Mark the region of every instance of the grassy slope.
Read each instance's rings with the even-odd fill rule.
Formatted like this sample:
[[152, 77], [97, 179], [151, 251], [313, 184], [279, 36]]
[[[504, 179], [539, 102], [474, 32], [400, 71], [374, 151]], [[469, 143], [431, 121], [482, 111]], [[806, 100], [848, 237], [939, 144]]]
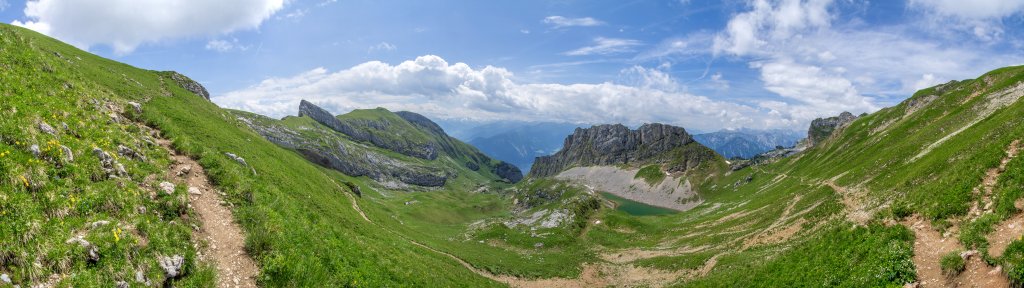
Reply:
[[[173, 85], [163, 85], [158, 74], [97, 57], [36, 33], [4, 24], [0, 29], [4, 59], [2, 90], [4, 94], [3, 150], [13, 151], [3, 162], [2, 194], [4, 198], [1, 233], [13, 235], [2, 237], [7, 255], [16, 255], [0, 269], [12, 273], [17, 282], [38, 279], [51, 273], [72, 272], [68, 283], [91, 283], [109, 286], [115, 279], [127, 279], [132, 266], [147, 265], [157, 281], [154, 255], [166, 253], [195, 254], [188, 241], [192, 236], [185, 223], [174, 224], [131, 214], [131, 207], [138, 203], [158, 208], [174, 205], [137, 196], [134, 188], [118, 189], [115, 181], [86, 182], [96, 164], [85, 148], [95, 144], [106, 149], [130, 138], [131, 128], [105, 124], [106, 118], [88, 109], [87, 99], [100, 99], [123, 107], [125, 99], [146, 100], [140, 119], [162, 130], [178, 149], [198, 159], [234, 206], [235, 215], [248, 233], [247, 248], [262, 266], [261, 284], [271, 286], [490, 286], [496, 283], [473, 274], [454, 261], [411, 244], [396, 235], [361, 220], [342, 193], [347, 193], [329, 174], [298, 156], [260, 138], [213, 104]], [[29, 162], [23, 142], [47, 142], [47, 137], [21, 130], [53, 111], [65, 115], [53, 121], [67, 121], [83, 134], [82, 140], [71, 140], [78, 169], [59, 170]], [[149, 233], [149, 249], [137, 250], [130, 237], [115, 241], [106, 229], [88, 234], [87, 239], [101, 247], [104, 258], [93, 266], [72, 259], [70, 268], [48, 263], [41, 268], [34, 268], [31, 260], [40, 257], [66, 258], [79, 253], [62, 241], [87, 221], [111, 218]], [[149, 173], [161, 174], [167, 160], [152, 147], [145, 151], [156, 158], [150, 166], [125, 163], [135, 179]], [[67, 193], [77, 194], [80, 207], [61, 223], [45, 213], [55, 205], [68, 205]], [[212, 269], [193, 268], [178, 286], [209, 286], [213, 278]], [[32, 184], [57, 175], [68, 180], [50, 181], [32, 193], [19, 188], [20, 176], [31, 177]], [[257, 175], [224, 156], [227, 151], [243, 157], [257, 171]], [[53, 51], [76, 61], [67, 63], [55, 58]], [[61, 89], [62, 81], [74, 84], [73, 89]], [[190, 258], [187, 267], [201, 267]], [[55, 72], [48, 74], [39, 72], [45, 67]], [[167, 90], [172, 96], [160, 95]]]
[[[989, 115], [982, 109], [989, 104], [988, 95], [1024, 80], [1024, 67], [1008, 67], [991, 72], [975, 80], [963, 81], [939, 93], [930, 88], [917, 93], [915, 99], [938, 93], [937, 99], [906, 118], [907, 102], [860, 118], [834, 137], [799, 155], [769, 164], [756, 166], [704, 181], [700, 186], [705, 203], [693, 210], [669, 216], [635, 217], [613, 210], [601, 210], [599, 217], [604, 224], [594, 226], [582, 237], [572, 238], [569, 245], [610, 249], [663, 249], [667, 247], [704, 247], [701, 251], [638, 260], [632, 264], [663, 269], [696, 268], [714, 256], [717, 264], [708, 276], [678, 283], [685, 286], [870, 286], [903, 285], [916, 277], [911, 260], [913, 236], [903, 225], [883, 225], [881, 220], [893, 214], [886, 208], [894, 203], [901, 208], [899, 214], [917, 213], [929, 217], [940, 226], [962, 221], [974, 197], [970, 191], [979, 185], [985, 171], [997, 165], [1010, 141], [1024, 138], [1024, 128], [1018, 116], [1024, 114], [1024, 102], [1013, 102]], [[1023, 195], [1019, 185], [1024, 177], [1024, 161], [1018, 158], [1010, 162], [995, 191], [995, 211], [972, 223], [966, 222], [961, 239], [967, 246], [984, 247], [984, 235], [994, 222], [1018, 212], [1012, 203]], [[866, 225], [858, 226], [848, 221], [841, 194], [824, 184], [831, 179], [852, 191], [864, 191], [867, 207], [877, 214]], [[762, 230], [778, 231], [793, 226], [801, 228], [785, 242], [749, 242], [765, 235]], [[1024, 253], [1009, 252], [1002, 259], [989, 259], [1024, 276]], [[970, 125], [916, 160], [917, 155], [942, 138]], [[1024, 243], [1010, 245], [1023, 252]]]

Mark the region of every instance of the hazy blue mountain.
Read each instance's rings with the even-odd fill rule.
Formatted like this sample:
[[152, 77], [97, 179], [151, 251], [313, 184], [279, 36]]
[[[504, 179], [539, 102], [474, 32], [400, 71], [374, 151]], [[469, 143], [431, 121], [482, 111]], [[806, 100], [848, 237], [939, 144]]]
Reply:
[[800, 131], [776, 129], [770, 130], [736, 129], [738, 130], [722, 130], [715, 132], [699, 134], [694, 135], [694, 139], [717, 152], [727, 158], [732, 158], [736, 157], [745, 158], [750, 158], [760, 153], [774, 149], [777, 146], [789, 147], [795, 145], [797, 142], [806, 137], [806, 133]]
[[517, 166], [523, 171], [528, 171], [536, 157], [549, 155], [559, 151], [567, 135], [571, 134], [576, 127], [587, 127], [591, 125], [562, 123], [511, 121], [476, 122], [465, 120], [443, 120], [437, 122], [451, 135], [476, 147], [490, 157], [510, 163]]

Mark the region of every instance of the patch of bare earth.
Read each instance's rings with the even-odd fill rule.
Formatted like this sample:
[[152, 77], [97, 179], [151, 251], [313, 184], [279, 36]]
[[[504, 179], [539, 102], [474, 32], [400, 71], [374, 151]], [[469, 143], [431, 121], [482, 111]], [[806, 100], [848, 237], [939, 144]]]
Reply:
[[838, 177], [822, 182], [831, 188], [842, 197], [842, 202], [846, 209], [848, 220], [859, 225], [865, 225], [872, 217], [872, 213], [865, 200], [866, 193], [861, 189], [853, 189], [837, 185], [835, 181]]
[[257, 287], [255, 279], [259, 272], [258, 267], [255, 262], [244, 250], [244, 244], [245, 236], [239, 225], [235, 221], [230, 209], [224, 206], [221, 197], [222, 192], [218, 191], [210, 182], [203, 168], [194, 160], [186, 156], [176, 153], [167, 139], [160, 139], [157, 143], [169, 150], [173, 163], [168, 176], [180, 185], [186, 185], [189, 192], [190, 205], [198, 215], [202, 226], [198, 234], [199, 238], [208, 244], [200, 256], [203, 261], [212, 261], [215, 265], [218, 272], [217, 287]]

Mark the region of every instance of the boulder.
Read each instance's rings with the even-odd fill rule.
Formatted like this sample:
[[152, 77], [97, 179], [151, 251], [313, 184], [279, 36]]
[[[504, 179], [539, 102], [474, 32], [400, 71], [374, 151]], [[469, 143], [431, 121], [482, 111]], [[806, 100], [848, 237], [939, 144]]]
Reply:
[[158, 261], [159, 265], [164, 271], [165, 276], [170, 279], [176, 278], [182, 275], [182, 270], [184, 263], [184, 258], [180, 255], [174, 255], [169, 257], [165, 256], [159, 257]]
[[40, 131], [51, 135], [56, 135], [57, 131], [51, 126], [48, 124], [44, 122], [40, 122], [38, 126], [39, 126]]
[[172, 183], [164, 181], [164, 182], [159, 183], [159, 188], [164, 192], [167, 194], [171, 194], [173, 193], [175, 189], [175, 185]]

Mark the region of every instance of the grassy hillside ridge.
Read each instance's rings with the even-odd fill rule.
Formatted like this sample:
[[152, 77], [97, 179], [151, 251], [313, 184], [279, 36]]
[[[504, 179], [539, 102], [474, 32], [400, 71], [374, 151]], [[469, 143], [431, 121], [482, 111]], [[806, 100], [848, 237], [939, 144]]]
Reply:
[[[235, 115], [266, 138], [278, 144], [301, 153], [309, 160], [353, 176], [368, 176], [386, 185], [395, 186], [384, 182], [399, 181], [414, 185], [431, 186], [442, 186], [460, 177], [467, 177], [480, 184], [508, 179], [517, 180], [521, 177], [516, 171], [506, 171], [501, 169], [509, 164], [491, 159], [474, 148], [448, 136], [438, 127], [424, 117], [408, 112], [399, 112], [405, 115], [415, 115], [421, 119], [410, 118], [429, 125], [413, 123], [383, 108], [367, 110], [357, 110], [337, 117], [344, 118], [374, 119], [361, 122], [342, 124], [351, 127], [340, 130], [360, 129], [373, 135], [374, 142], [360, 141], [366, 136], [356, 137], [331, 128], [308, 116], [289, 116], [279, 120], [243, 111], [230, 111]], [[442, 148], [433, 160], [412, 156], [390, 149], [391, 145], [379, 135], [395, 138], [402, 138], [409, 135], [420, 135], [423, 145]], [[442, 179], [434, 182], [429, 178]], [[311, 104], [304, 104], [308, 110]]]
[[[226, 194], [235, 215], [248, 234], [247, 248], [261, 266], [260, 284], [269, 286], [492, 286], [496, 283], [472, 273], [450, 258], [420, 248], [379, 227], [362, 223], [346, 197], [338, 197], [338, 193], [351, 193], [332, 176], [298, 156], [261, 138], [225, 111], [163, 78], [159, 72], [142, 70], [92, 55], [32, 31], [0, 24], [0, 64], [0, 90], [3, 94], [2, 144], [2, 212], [2, 262], [0, 271], [22, 285], [40, 283], [52, 275], [64, 275], [57, 284], [79, 286], [113, 286], [115, 281], [132, 281], [137, 267], [156, 285], [164, 280], [155, 258], [160, 255], [181, 254], [186, 256], [185, 275], [175, 281], [175, 286], [211, 286], [216, 273], [195, 261], [188, 207], [181, 201], [184, 191], [151, 199], [145, 185], [138, 188], [131, 182], [144, 181], [149, 174], [163, 175], [166, 164], [166, 154], [146, 143], [144, 129], [125, 120], [117, 122], [118, 117], [132, 118], [160, 130], [160, 136], [172, 139], [175, 148], [197, 159]], [[118, 144], [127, 145], [146, 155], [149, 162], [119, 158], [129, 175], [115, 179], [92, 179], [103, 174], [90, 149], [94, 145], [112, 154]], [[76, 161], [57, 167], [59, 153], [34, 161], [27, 147], [38, 142], [41, 148], [54, 139], [72, 150]], [[87, 250], [64, 242], [78, 232], [99, 248], [100, 260], [89, 262]], [[55, 128], [66, 122], [72, 132], [60, 131], [57, 137], [40, 134], [35, 128], [42, 119]], [[224, 155], [228, 151], [246, 159], [250, 169]], [[128, 100], [142, 102], [142, 113], [133, 113]], [[111, 224], [87, 230], [95, 220], [110, 220]], [[148, 213], [135, 214], [137, 205], [147, 207]]]

